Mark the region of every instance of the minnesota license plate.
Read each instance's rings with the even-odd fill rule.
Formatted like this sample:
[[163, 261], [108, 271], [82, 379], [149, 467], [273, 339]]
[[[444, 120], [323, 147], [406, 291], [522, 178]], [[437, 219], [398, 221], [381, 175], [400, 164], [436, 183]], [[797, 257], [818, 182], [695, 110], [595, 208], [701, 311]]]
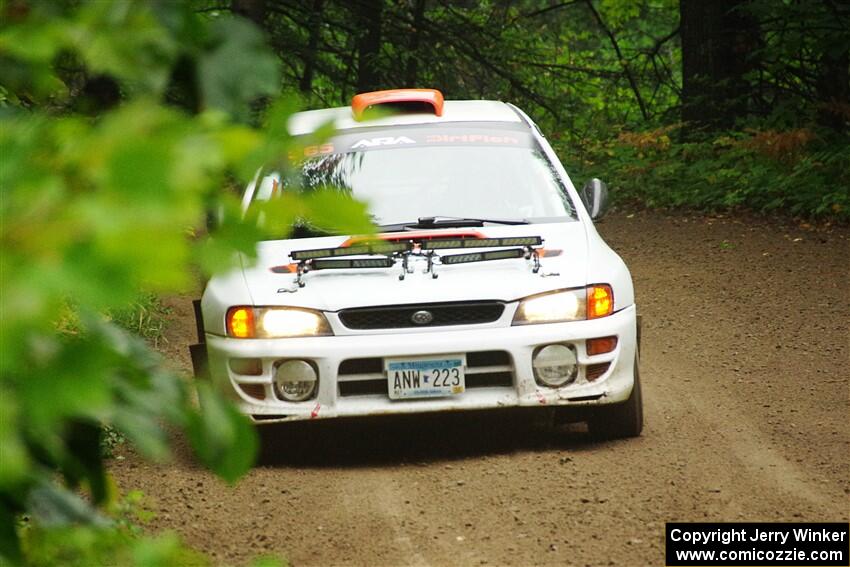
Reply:
[[393, 358], [385, 359], [385, 368], [388, 378], [388, 392], [391, 399], [443, 397], [463, 393], [465, 389], [465, 355], [445, 355], [441, 357]]

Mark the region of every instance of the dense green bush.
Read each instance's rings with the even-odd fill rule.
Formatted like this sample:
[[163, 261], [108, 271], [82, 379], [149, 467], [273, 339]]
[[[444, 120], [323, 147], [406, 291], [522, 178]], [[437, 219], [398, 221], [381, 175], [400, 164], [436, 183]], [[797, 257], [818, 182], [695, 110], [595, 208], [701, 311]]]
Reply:
[[705, 210], [743, 209], [761, 212], [781, 212], [803, 217], [828, 218], [850, 221], [850, 142], [806, 129], [733, 132], [694, 142], [680, 142], [679, 126], [675, 125], [646, 132], [623, 132], [618, 137], [603, 142], [588, 140], [581, 144], [579, 152], [566, 148], [564, 153], [577, 171], [577, 182], [594, 176], [602, 178], [609, 184], [615, 202], [652, 207], [675, 207]]

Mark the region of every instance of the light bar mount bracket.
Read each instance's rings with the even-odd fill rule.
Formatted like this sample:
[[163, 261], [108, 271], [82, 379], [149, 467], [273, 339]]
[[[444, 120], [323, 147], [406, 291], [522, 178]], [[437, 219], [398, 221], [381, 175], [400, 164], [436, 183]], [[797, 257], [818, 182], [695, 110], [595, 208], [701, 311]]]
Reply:
[[[412, 239], [404, 242], [386, 242], [359, 244], [346, 247], [292, 251], [289, 256], [296, 262], [296, 288], [305, 288], [304, 274], [314, 270], [391, 268], [400, 261], [401, 269], [398, 279], [404, 281], [407, 274], [414, 273], [409, 261], [411, 256], [425, 257], [426, 267], [423, 273], [430, 273], [433, 280], [437, 279], [436, 266], [495, 260], [524, 258], [532, 261], [532, 272], [537, 274], [541, 268], [539, 248], [544, 242], [540, 236], [526, 237], [476, 238], [452, 238], [425, 240]], [[479, 249], [483, 248], [500, 248], [492, 251], [472, 252], [439, 256], [436, 251], [455, 249]], [[372, 256], [368, 258], [350, 258], [353, 256]]]

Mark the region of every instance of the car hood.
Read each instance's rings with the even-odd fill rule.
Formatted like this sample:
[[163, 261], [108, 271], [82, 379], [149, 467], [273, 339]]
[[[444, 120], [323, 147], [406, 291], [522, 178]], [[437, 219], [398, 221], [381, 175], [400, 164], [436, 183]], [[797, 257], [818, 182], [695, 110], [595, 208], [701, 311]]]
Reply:
[[[510, 259], [441, 266], [435, 265], [436, 279], [423, 272], [426, 266], [423, 258], [412, 258], [413, 273], [400, 280], [401, 265], [391, 268], [312, 271], [303, 276], [304, 287], [297, 287], [294, 274], [273, 271], [292, 262], [289, 256], [291, 251], [338, 247], [346, 241], [347, 237], [326, 237], [262, 242], [258, 246], [258, 257], [251, 265], [243, 258], [244, 277], [254, 305], [285, 305], [332, 311], [354, 307], [476, 300], [497, 300], [508, 301], [555, 289], [587, 285], [587, 247], [585, 230], [581, 222], [566, 222], [511, 226], [497, 226], [469, 229], [445, 229], [416, 232], [440, 237], [473, 231], [485, 237], [528, 236], [542, 236], [545, 253], [538, 273], [533, 273], [530, 260]], [[442, 254], [457, 254], [469, 250], [444, 250]]]

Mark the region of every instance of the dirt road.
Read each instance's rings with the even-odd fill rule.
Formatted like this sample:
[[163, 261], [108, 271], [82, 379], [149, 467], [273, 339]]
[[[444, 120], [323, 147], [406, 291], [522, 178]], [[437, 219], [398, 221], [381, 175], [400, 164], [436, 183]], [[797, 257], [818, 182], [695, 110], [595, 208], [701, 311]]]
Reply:
[[[240, 563], [257, 554], [272, 552], [286, 557], [295, 565], [663, 565], [665, 521], [848, 521], [850, 510], [850, 230], [817, 230], [752, 220], [619, 213], [599, 225], [600, 231], [629, 264], [636, 284], [639, 309], [644, 315], [642, 366], [646, 427], [640, 439], [599, 443], [574, 429], [549, 433], [521, 417], [468, 415], [436, 420], [386, 420], [292, 428], [275, 447], [270, 458], [232, 489], [184, 461], [165, 466], [149, 465], [130, 455], [112, 468], [123, 489], [142, 489], [157, 516], [152, 528], [177, 530], [189, 543], [226, 562]], [[188, 366], [183, 350], [194, 331], [189, 305], [177, 303], [166, 351]]]

